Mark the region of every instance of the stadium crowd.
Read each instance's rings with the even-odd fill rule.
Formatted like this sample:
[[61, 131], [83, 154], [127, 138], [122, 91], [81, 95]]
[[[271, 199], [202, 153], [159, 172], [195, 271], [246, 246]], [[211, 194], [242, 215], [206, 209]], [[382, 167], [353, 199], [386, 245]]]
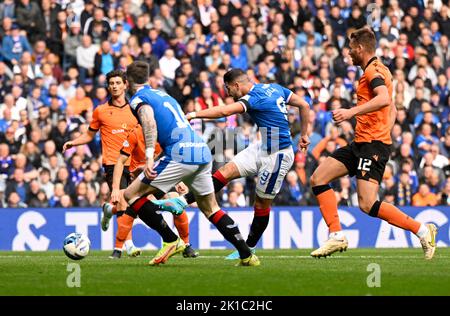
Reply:
[[[450, 45], [450, 9], [447, 0], [375, 0], [375, 7], [366, 0], [347, 1], [301, 0], [111, 0], [107, 1], [87, 0], [3, 0], [0, 8], [0, 207], [41, 207], [100, 206], [108, 197], [108, 187], [102, 176], [100, 136], [90, 144], [73, 148], [62, 154], [62, 145], [87, 129], [94, 109], [109, 98], [105, 83], [106, 74], [113, 69], [124, 69], [134, 60], [147, 61], [151, 67], [150, 85], [171, 94], [188, 112], [233, 102], [224, 89], [222, 75], [230, 68], [242, 68], [258, 83], [276, 82], [305, 97], [311, 106], [309, 135], [311, 144], [307, 153], [297, 151], [293, 169], [288, 173], [275, 205], [315, 205], [316, 201], [310, 190], [309, 177], [326, 156], [353, 139], [355, 120], [334, 125], [330, 110], [356, 105], [354, 90], [362, 70], [351, 65], [347, 46], [349, 32], [370, 23], [378, 38], [377, 56], [391, 69], [394, 80], [394, 101], [398, 110], [396, 123], [392, 131], [393, 152], [384, 174], [380, 199], [401, 206], [450, 205]], [[215, 168], [227, 161], [242, 147], [259, 138], [254, 124], [246, 114], [213, 121], [192, 120], [192, 125], [210, 144], [216, 159]], [[255, 185], [254, 179], [249, 178], [232, 182], [218, 198], [225, 207], [252, 205]], [[346, 177], [333, 184], [340, 205], [354, 206], [357, 202], [354, 180]], [[298, 110], [288, 109], [288, 118], [295, 145], [301, 129]]]

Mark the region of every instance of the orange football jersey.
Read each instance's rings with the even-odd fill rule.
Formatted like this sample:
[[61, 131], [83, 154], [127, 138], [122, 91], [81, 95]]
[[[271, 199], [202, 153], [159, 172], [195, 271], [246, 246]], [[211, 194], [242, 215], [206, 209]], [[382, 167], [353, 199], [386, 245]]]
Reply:
[[[110, 102], [108, 102], [99, 106], [94, 110], [92, 122], [90, 123], [89, 130], [96, 131], [100, 130], [102, 147], [103, 165], [115, 165], [120, 155], [120, 150], [124, 141], [125, 141], [130, 130], [132, 130], [138, 123], [128, 104], [120, 107], [112, 105]], [[125, 165], [129, 165], [128, 161]]]
[[[133, 172], [139, 168], [142, 168], [145, 164], [146, 160], [145, 153], [145, 142], [143, 133], [141, 125], [137, 125], [134, 129], [129, 132], [127, 139], [123, 142], [123, 146], [120, 153], [126, 156], [131, 156], [130, 161], [130, 166], [129, 168], [130, 172]], [[155, 157], [157, 157], [162, 151], [158, 142], [155, 148]]]
[[[386, 144], [392, 144], [391, 136], [390, 117], [390, 106], [386, 106], [379, 110], [361, 115], [356, 116], [357, 123], [355, 130], [355, 142], [370, 142], [376, 140], [380, 141]], [[372, 99], [375, 95], [371, 85], [372, 80], [378, 78], [383, 79], [388, 91], [391, 101], [393, 91], [392, 76], [389, 70], [377, 57], [372, 58], [364, 70], [364, 73], [360, 80], [356, 91], [357, 95], [357, 106], [365, 104]]]

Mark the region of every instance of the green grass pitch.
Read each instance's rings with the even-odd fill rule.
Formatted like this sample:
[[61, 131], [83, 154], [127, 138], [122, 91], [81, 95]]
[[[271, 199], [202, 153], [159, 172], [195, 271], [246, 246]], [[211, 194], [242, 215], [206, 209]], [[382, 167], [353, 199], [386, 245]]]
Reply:
[[[226, 261], [222, 258], [230, 251], [220, 250], [203, 250], [200, 257], [195, 259], [187, 259], [177, 256], [170, 259], [167, 264], [156, 267], [145, 266], [154, 251], [145, 251], [143, 257], [114, 260], [108, 259], [109, 252], [92, 251], [87, 258], [80, 261], [72, 261], [65, 256], [62, 251], [34, 252], [0, 252], [0, 295], [123, 295], [200, 296], [205, 295], [218, 296], [247, 295], [251, 296], [350, 295], [450, 295], [450, 248], [438, 248], [434, 260], [424, 261], [421, 249], [351, 249], [344, 253], [338, 253], [326, 259], [316, 259], [309, 257], [310, 250], [261, 250], [257, 252], [262, 264], [258, 267], [234, 267], [235, 261]], [[80, 287], [67, 287], [66, 280], [71, 272], [67, 272], [67, 263], [79, 262], [81, 271]], [[367, 271], [370, 263], [377, 263], [381, 270], [380, 287], [368, 287], [367, 280], [373, 270]]]

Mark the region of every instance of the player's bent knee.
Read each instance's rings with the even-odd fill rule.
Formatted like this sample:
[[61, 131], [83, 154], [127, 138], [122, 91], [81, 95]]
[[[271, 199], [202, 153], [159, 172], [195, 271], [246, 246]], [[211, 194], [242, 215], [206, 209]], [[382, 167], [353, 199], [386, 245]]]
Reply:
[[371, 207], [370, 211], [368, 213], [369, 216], [374, 217], [378, 217], [379, 210], [381, 205], [381, 203], [378, 199], [377, 201], [375, 201]]
[[127, 203], [133, 198], [133, 194], [129, 191], [131, 190], [126, 189], [123, 194], [123, 196], [125, 200]]
[[312, 187], [324, 184], [327, 184], [325, 183], [320, 183], [322, 182], [320, 178], [320, 174], [319, 176], [315, 171], [311, 176], [310, 179], [310, 183]]
[[271, 207], [273, 201], [272, 199], [268, 199], [260, 198], [260, 197], [256, 195], [255, 204], [254, 202], [254, 207], [260, 209], [266, 209]]
[[[359, 197], [359, 206], [360, 210], [369, 215], [373, 217], [377, 217], [378, 213], [379, 206], [377, 203], [381, 203], [378, 201], [374, 201], [370, 199]], [[373, 209], [375, 205], [375, 210], [373, 210]]]

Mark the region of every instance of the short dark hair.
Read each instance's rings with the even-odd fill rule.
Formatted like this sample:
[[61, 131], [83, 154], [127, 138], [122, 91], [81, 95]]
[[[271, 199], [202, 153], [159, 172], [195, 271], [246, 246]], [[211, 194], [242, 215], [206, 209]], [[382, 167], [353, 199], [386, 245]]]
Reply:
[[108, 72], [106, 76], [106, 81], [109, 86], [109, 83], [110, 79], [116, 77], [120, 77], [124, 83], [126, 82], [127, 78], [127, 76], [124, 71], [120, 70], [113, 70], [109, 72]]
[[230, 70], [224, 74], [224, 82], [227, 83], [231, 83], [235, 81], [236, 81], [236, 79], [246, 74], [242, 69], [238, 68], [235, 68]]
[[127, 67], [127, 71], [126, 74], [129, 80], [137, 84], [143, 84], [147, 83], [149, 76], [149, 66], [146, 62], [140, 61], [135, 61]]
[[371, 52], [375, 52], [376, 48], [376, 38], [374, 33], [370, 28], [366, 26], [355, 31], [350, 34], [350, 39], [352, 40], [356, 43], [363, 46], [366, 50]]

